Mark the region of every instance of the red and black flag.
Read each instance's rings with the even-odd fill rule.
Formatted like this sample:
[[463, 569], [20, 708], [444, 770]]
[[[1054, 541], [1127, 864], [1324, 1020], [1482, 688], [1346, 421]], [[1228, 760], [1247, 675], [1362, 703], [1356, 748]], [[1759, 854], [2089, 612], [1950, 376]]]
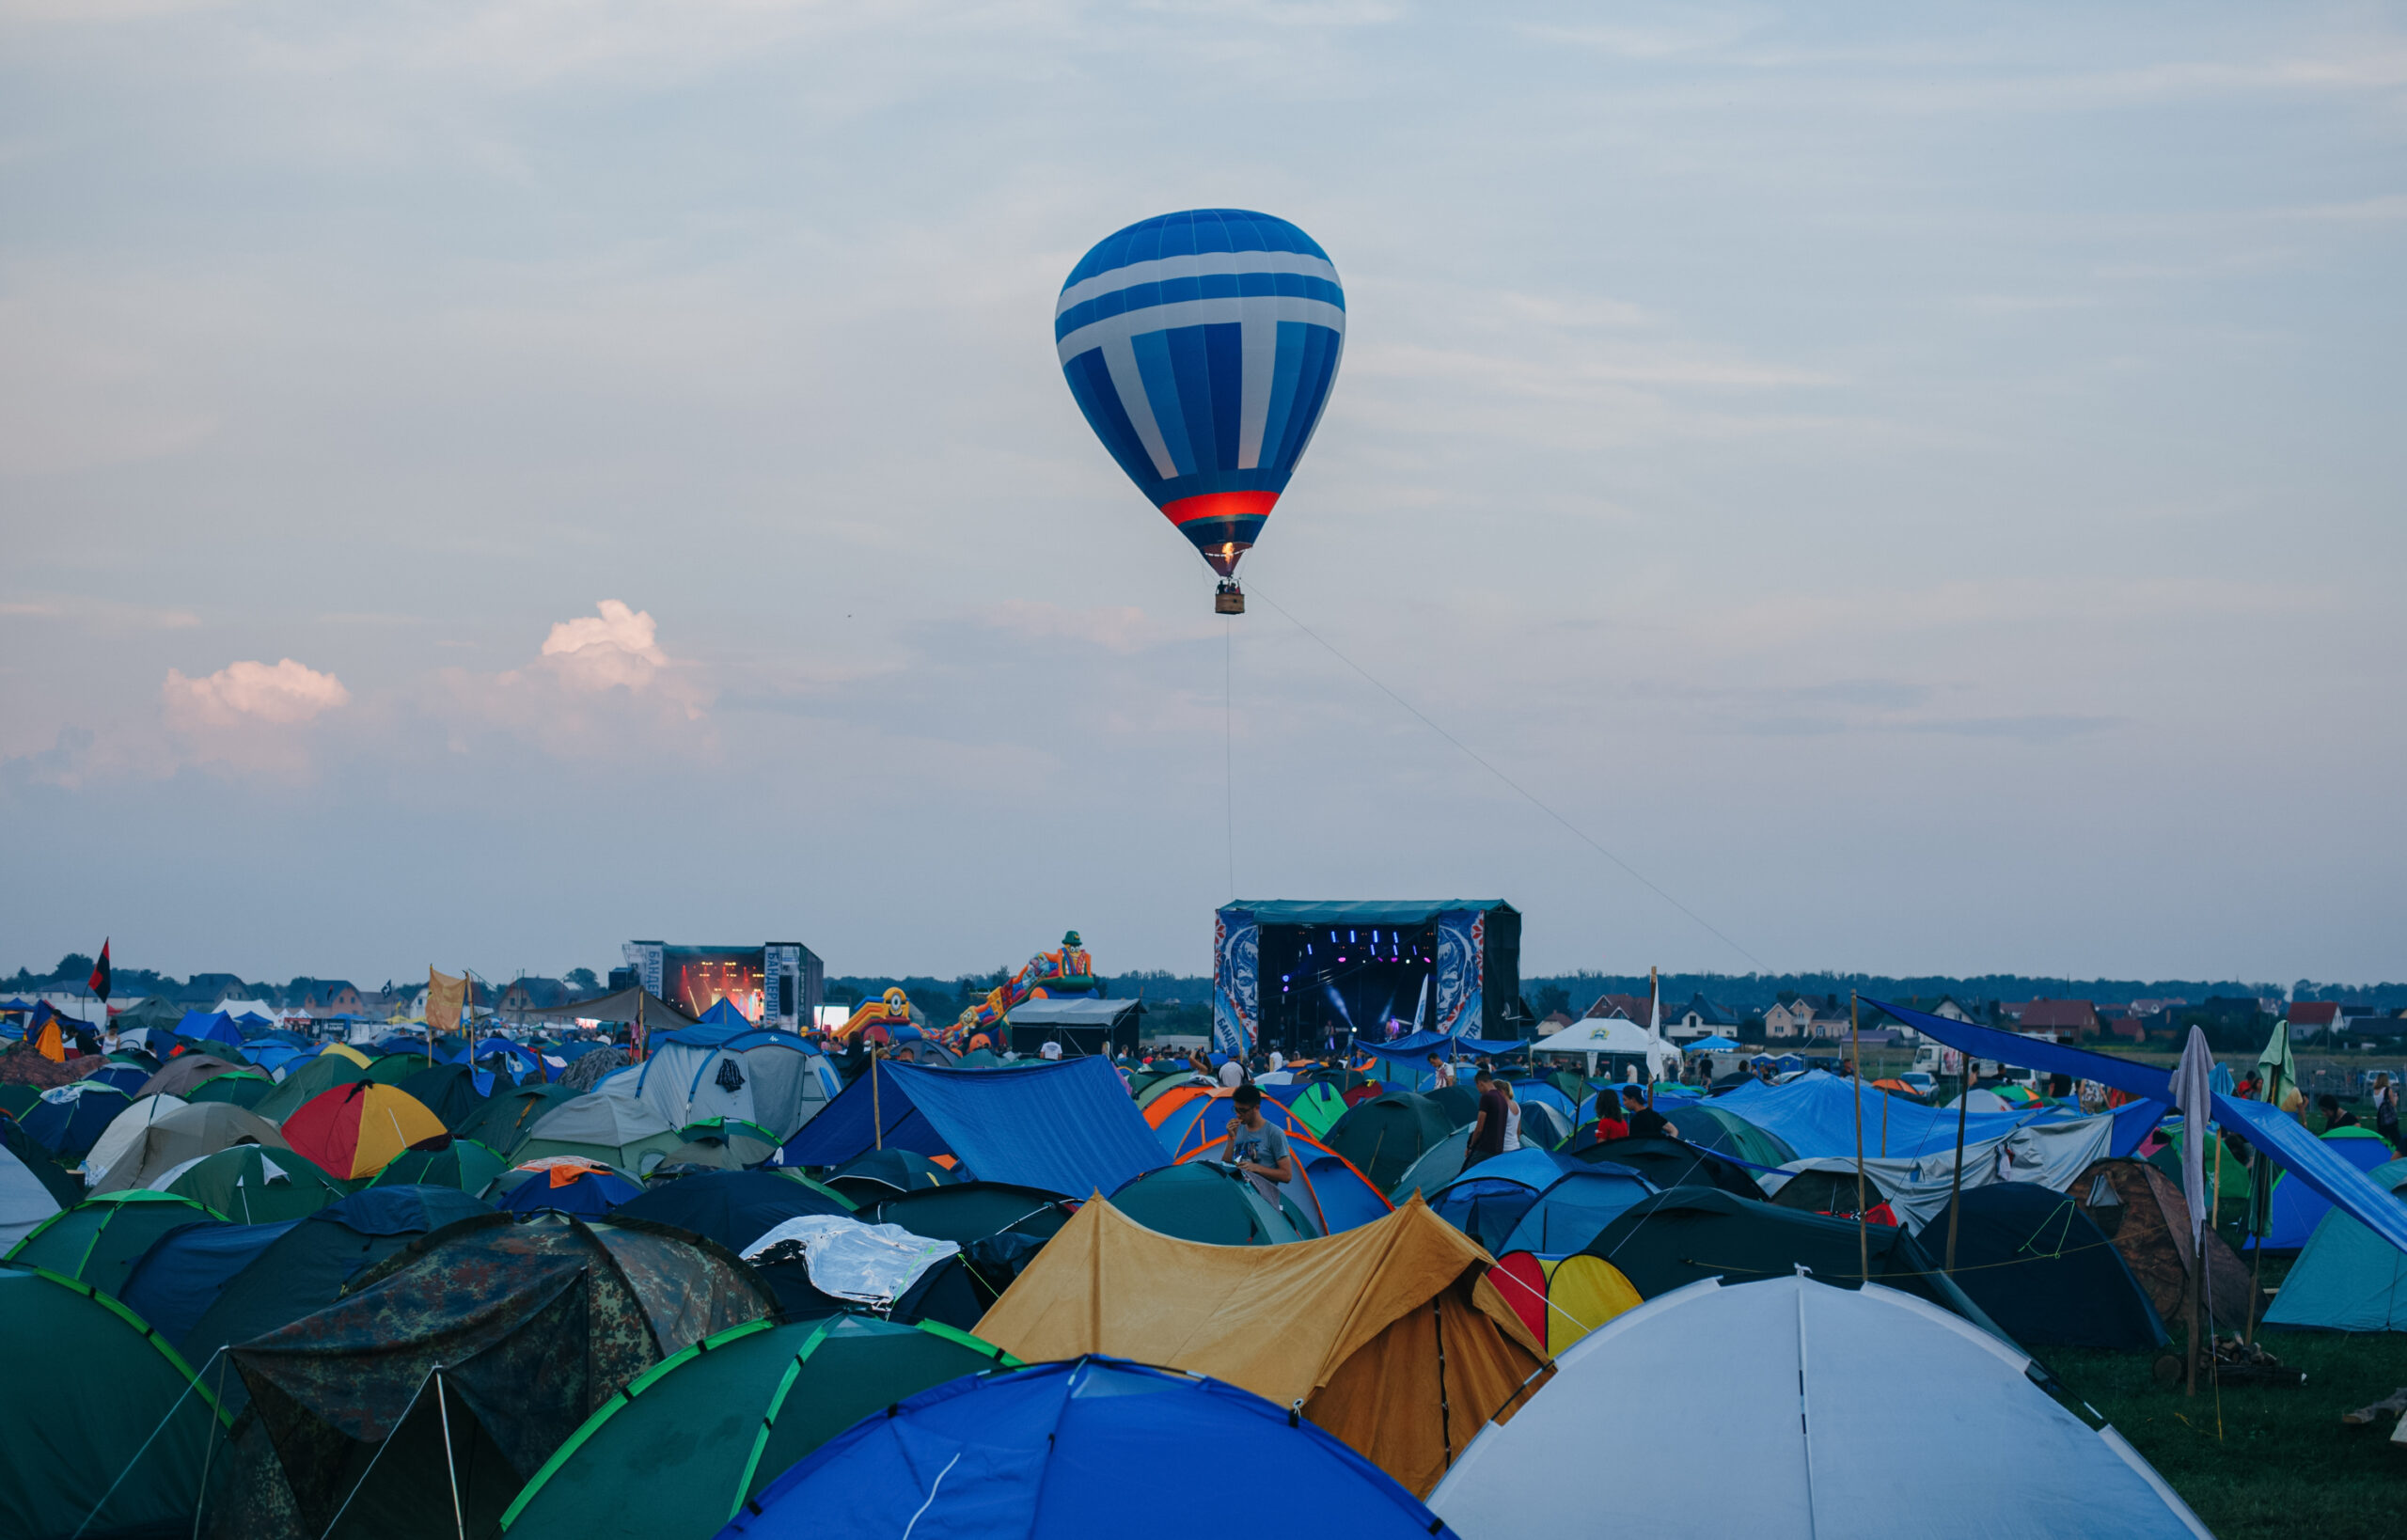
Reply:
[[104, 1004], [109, 998], [112, 987], [109, 940], [105, 937], [103, 945], [88, 982], [89, 990]]

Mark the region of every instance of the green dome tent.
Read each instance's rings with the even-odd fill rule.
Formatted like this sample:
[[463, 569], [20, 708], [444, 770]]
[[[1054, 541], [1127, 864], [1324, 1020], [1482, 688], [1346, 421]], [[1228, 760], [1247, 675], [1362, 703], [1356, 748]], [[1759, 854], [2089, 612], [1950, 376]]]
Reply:
[[764, 1319], [731, 1328], [663, 1360], [609, 1399], [545, 1462], [502, 1517], [507, 1540], [706, 1540], [784, 1469], [861, 1419], [939, 1383], [1017, 1361], [972, 1336], [937, 1324], [896, 1325], [873, 1317], [849, 1314], [811, 1323], [776, 1327]]
[[120, 1296], [133, 1265], [165, 1234], [184, 1224], [222, 1218], [193, 1199], [135, 1188], [88, 1199], [55, 1216], [32, 1231], [8, 1254], [8, 1261], [43, 1269], [69, 1280], [87, 1284], [114, 1297]]
[[1129, 1219], [1157, 1233], [1187, 1241], [1227, 1246], [1270, 1245], [1314, 1237], [1318, 1233], [1284, 1195], [1275, 1205], [1255, 1192], [1251, 1183], [1226, 1165], [1197, 1160], [1157, 1169], [1134, 1179], [1110, 1195], [1109, 1202]]
[[168, 1183], [167, 1192], [200, 1202], [225, 1218], [241, 1223], [259, 1223], [301, 1218], [346, 1196], [342, 1183], [290, 1149], [268, 1151], [258, 1145], [240, 1145], [217, 1152], [186, 1167]]
[[1288, 1104], [1291, 1111], [1314, 1136], [1326, 1141], [1329, 1131], [1347, 1109], [1343, 1093], [1326, 1081], [1315, 1081], [1299, 1093]]
[[508, 1168], [500, 1156], [482, 1143], [456, 1136], [440, 1150], [408, 1149], [355, 1186], [354, 1191], [380, 1186], [430, 1185], [454, 1187], [471, 1194], [480, 1193]]
[[1352, 1107], [1331, 1125], [1323, 1142], [1361, 1170], [1381, 1192], [1392, 1193], [1408, 1169], [1458, 1126], [1439, 1103], [1415, 1092], [1388, 1092]]
[[33, 1267], [0, 1266], [0, 1356], [15, 1391], [0, 1398], [0, 1533], [26, 1538], [189, 1532], [219, 1420], [217, 1404], [178, 1354], [128, 1309], [93, 1288]]

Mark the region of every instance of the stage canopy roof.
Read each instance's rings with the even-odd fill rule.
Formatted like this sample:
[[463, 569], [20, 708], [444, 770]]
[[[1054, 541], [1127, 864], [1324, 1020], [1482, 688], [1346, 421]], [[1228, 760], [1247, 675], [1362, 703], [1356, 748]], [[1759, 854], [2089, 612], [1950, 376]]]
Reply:
[[1475, 900], [1444, 900], [1345, 901], [1318, 902], [1281, 901], [1235, 902], [1223, 907], [1249, 910], [1260, 925], [1389, 926], [1415, 926], [1428, 923], [1442, 912], [1507, 910], [1513, 906], [1500, 899]]

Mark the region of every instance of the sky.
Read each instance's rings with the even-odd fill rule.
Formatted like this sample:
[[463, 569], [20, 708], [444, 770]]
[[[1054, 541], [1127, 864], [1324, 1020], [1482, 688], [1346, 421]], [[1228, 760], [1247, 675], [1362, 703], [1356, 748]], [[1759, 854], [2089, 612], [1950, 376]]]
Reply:
[[[113, 945], [119, 966], [383, 979], [465, 964], [488, 977], [614, 965], [621, 940], [808, 943], [836, 974], [992, 969], [1079, 929], [1103, 969], [1209, 970], [1212, 909], [1233, 898], [1502, 897], [1526, 914], [1523, 970], [1792, 969], [2348, 980], [2407, 977], [2407, 13], [2396, 5], [1598, 6], [1219, 3], [216, 5], [157, 0], [0, 0], [0, 966]], [[1312, 232], [1345, 284], [1348, 347], [1318, 436], [1244, 570], [1251, 612], [1216, 618], [1208, 571], [1095, 443], [1052, 355], [1053, 295], [1090, 244], [1149, 214], [1210, 205], [1266, 210]]]

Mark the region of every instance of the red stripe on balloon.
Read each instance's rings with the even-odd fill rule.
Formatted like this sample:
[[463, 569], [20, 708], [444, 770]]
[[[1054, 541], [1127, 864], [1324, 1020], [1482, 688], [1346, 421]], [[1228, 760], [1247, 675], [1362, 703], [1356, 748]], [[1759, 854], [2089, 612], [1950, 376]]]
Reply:
[[1279, 496], [1279, 493], [1264, 491], [1236, 491], [1190, 496], [1161, 505], [1161, 511], [1173, 524], [1182, 526], [1198, 520], [1266, 515], [1270, 512]]

